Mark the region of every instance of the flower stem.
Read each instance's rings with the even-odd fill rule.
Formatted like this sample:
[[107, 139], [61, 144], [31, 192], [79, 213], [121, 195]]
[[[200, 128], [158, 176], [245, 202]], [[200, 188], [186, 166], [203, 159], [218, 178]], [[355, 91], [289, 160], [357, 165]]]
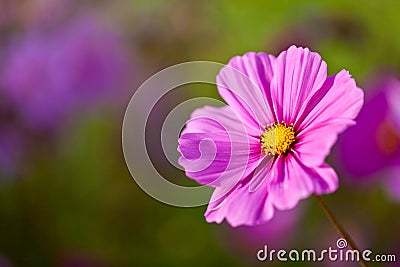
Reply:
[[[321, 196], [314, 194], [314, 195], [318, 201], [322, 208], [325, 213], [330, 221], [334, 226], [338, 232], [347, 242], [349, 246], [352, 250], [356, 250], [360, 252], [360, 251], [355, 243], [351, 237], [340, 224], [333, 215], [329, 208], [327, 206], [325, 202], [322, 198]], [[366, 267], [368, 267], [368, 265], [363, 258], [364, 257], [360, 257], [360, 262], [361, 266]]]

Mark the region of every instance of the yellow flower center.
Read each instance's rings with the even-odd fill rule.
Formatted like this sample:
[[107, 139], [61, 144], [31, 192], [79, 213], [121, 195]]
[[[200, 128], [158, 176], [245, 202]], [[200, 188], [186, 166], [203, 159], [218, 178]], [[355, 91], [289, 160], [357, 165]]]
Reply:
[[295, 132], [292, 124], [288, 126], [283, 120], [282, 123], [277, 124], [273, 123], [267, 126], [264, 126], [265, 132], [259, 135], [260, 137], [259, 141], [262, 145], [261, 146], [265, 153], [273, 156], [285, 154], [287, 152], [288, 152], [291, 146], [295, 140]]

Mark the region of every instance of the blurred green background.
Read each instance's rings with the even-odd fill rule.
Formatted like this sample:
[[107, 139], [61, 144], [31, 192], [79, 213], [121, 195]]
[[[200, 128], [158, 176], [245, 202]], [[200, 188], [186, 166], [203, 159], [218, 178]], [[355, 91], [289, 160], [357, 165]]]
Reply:
[[[124, 111], [132, 94], [143, 81], [165, 67], [190, 60], [207, 60], [225, 63], [232, 57], [252, 50], [276, 54], [293, 44], [305, 46], [319, 53], [328, 64], [328, 71], [330, 75], [344, 68], [350, 71], [361, 88], [378, 73], [387, 70], [397, 73], [400, 68], [400, 1], [240, 1], [155, 1], [117, 0], [113, 1], [23, 0], [0, 0], [0, 72], [5, 82], [1, 82], [1, 130], [13, 128], [11, 136], [17, 136], [17, 145], [9, 147], [12, 137], [5, 138], [3, 148], [4, 159], [0, 181], [0, 266], [247, 266], [258, 265], [255, 254], [271, 237], [281, 241], [278, 246], [286, 248], [324, 248], [335, 245], [338, 236], [313, 197], [303, 201], [300, 214], [290, 229], [266, 234], [252, 243], [245, 231], [232, 229], [225, 223], [219, 225], [206, 223], [203, 214], [206, 208], [176, 208], [160, 203], [143, 192], [131, 178], [124, 161], [121, 145], [121, 130]], [[353, 185], [341, 177], [341, 188], [335, 193], [324, 198], [360, 246], [382, 253], [400, 253], [399, 204], [390, 201], [379, 186]], [[60, 47], [70, 40], [63, 35], [85, 41], [85, 34], [75, 36], [70, 26], [85, 20], [85, 16], [94, 18], [100, 29], [94, 46], [87, 50], [101, 49], [87, 62], [89, 70], [66, 77], [52, 71], [70, 66], [62, 63], [43, 68], [44, 75], [28, 79], [27, 68], [38, 69], [47, 56], [70, 59], [85, 50], [79, 46], [76, 50]], [[115, 61], [116, 56], [104, 57], [105, 66], [114, 65], [95, 72], [85, 88], [74, 94], [68, 108], [63, 94], [46, 100], [47, 91], [36, 106], [45, 108], [47, 104], [62, 101], [63, 112], [47, 111], [55, 116], [56, 125], [36, 124], [32, 111], [14, 98], [30, 103], [34, 90], [58, 90], [61, 86], [69, 96], [69, 81], [76, 78], [75, 87], [102, 63], [96, 62], [98, 55], [109, 55], [110, 48], [101, 46], [115, 33], [118, 44], [110, 44], [126, 62]], [[162, 157], [155, 159], [171, 179], [185, 183], [184, 172], [174, 170]], [[199, 91], [193, 86], [193, 94], [185, 98], [204, 95], [219, 98], [214, 87], [204, 87]], [[97, 80], [109, 75], [115, 78], [99, 94]], [[40, 55], [37, 61], [24, 54]], [[111, 31], [106, 33], [103, 41], [101, 35], [105, 27]], [[82, 101], [82, 93], [86, 89], [89, 96]], [[165, 100], [164, 113], [171, 108]], [[73, 69], [85, 64], [78, 60]], [[317, 266], [321, 264], [303, 263], [303, 266]], [[21, 67], [14, 61], [21, 56]], [[53, 45], [43, 50], [44, 43]]]

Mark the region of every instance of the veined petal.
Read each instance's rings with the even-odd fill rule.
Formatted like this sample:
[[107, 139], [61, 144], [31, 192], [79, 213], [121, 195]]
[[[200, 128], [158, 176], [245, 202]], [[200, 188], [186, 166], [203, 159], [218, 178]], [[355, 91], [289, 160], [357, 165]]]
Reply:
[[272, 77], [272, 62], [275, 60], [273, 56], [262, 53], [249, 52], [242, 56], [237, 56], [231, 59], [227, 65], [223, 67], [217, 77], [217, 84], [219, 93], [222, 97], [244, 123], [255, 130], [260, 131], [261, 127], [274, 120], [274, 116], [273, 107], [270, 90], [270, 81]]
[[338, 179], [334, 170], [326, 164], [322, 164], [321, 166], [312, 168], [306, 166], [300, 161], [295, 152], [294, 154], [278, 160], [276, 165], [274, 165], [272, 173], [273, 180], [270, 184], [269, 191], [270, 197], [273, 204], [277, 209], [284, 210], [294, 208], [300, 200], [309, 197], [312, 193], [323, 194], [334, 192], [338, 186]]
[[273, 217], [274, 209], [268, 195], [267, 184], [264, 182], [258, 190], [251, 192], [249, 190], [248, 184], [240, 184], [225, 195], [222, 198], [221, 195], [225, 194], [224, 188], [215, 188], [212, 199], [209, 204], [205, 215], [207, 222], [213, 222], [220, 223], [225, 219], [233, 227], [244, 225], [256, 225], [265, 223]]
[[298, 117], [295, 125], [299, 126], [300, 130], [304, 129], [311, 124], [315, 124], [323, 122], [326, 123], [338, 119], [346, 119], [350, 121], [354, 120], [358, 114], [363, 104], [364, 96], [363, 91], [357, 87], [354, 80], [346, 70], [342, 70], [337, 74], [329, 77], [321, 88], [311, 97], [309, 99], [304, 109]]
[[324, 162], [326, 158], [329, 154], [333, 146], [336, 142], [338, 138], [338, 134], [348, 127], [355, 124], [355, 122], [350, 120], [342, 119], [339, 118], [331, 121], [318, 124], [308, 128], [300, 133], [297, 137], [297, 142], [294, 149], [298, 152], [298, 156], [301, 161], [305, 164], [309, 166], [318, 166]]
[[249, 183], [249, 191], [252, 192], [258, 190], [268, 177], [272, 167], [275, 162], [276, 158], [271, 156], [265, 156], [260, 162], [255, 170], [254, 174], [249, 178], [251, 179]]
[[354, 120], [358, 114], [363, 104], [363, 91], [357, 87], [354, 80], [347, 71], [343, 70], [337, 74], [329, 77], [321, 88], [312, 96], [308, 99], [296, 121], [295, 126], [298, 131], [296, 149], [299, 153], [302, 160], [306, 165], [315, 166], [321, 165], [329, 153], [339, 134], [348, 127], [355, 124]]
[[[190, 120], [186, 122], [186, 127], [183, 129], [182, 134], [189, 133], [206, 133], [223, 131], [241, 133], [249, 135], [252, 137], [258, 137], [260, 131], [249, 127], [241, 121], [232, 108], [228, 106], [219, 107], [204, 106], [193, 111], [190, 117]], [[205, 119], [208, 123], [203, 123]]]
[[229, 107], [215, 108], [207, 107], [195, 111], [192, 115], [192, 119], [187, 124], [179, 140], [179, 145], [178, 149], [182, 155], [179, 159], [179, 164], [184, 167], [187, 176], [195, 180], [201, 184], [207, 184], [213, 186], [220, 186], [223, 184], [228, 187], [232, 187], [241, 179], [254, 170], [261, 154], [260, 145], [255, 137], [250, 136], [240, 121]]
[[299, 159], [295, 155], [280, 158], [275, 161], [271, 168], [264, 168], [260, 171], [250, 175], [252, 179], [263, 180], [265, 175], [268, 181], [260, 184], [258, 189], [254, 191], [249, 191], [249, 183], [242, 183], [233, 188], [228, 191], [220, 187], [216, 188], [205, 214], [207, 222], [214, 222], [221, 223], [225, 218], [231, 226], [235, 227], [241, 225], [255, 225], [264, 223], [271, 219], [274, 213], [274, 207], [280, 210], [288, 210], [294, 208], [300, 200], [308, 197], [312, 194], [325, 194], [334, 192], [338, 187], [338, 178], [334, 170], [329, 166], [325, 164], [315, 168], [308, 167], [301, 163]]
[[313, 177], [315, 178], [313, 179], [314, 189], [314, 193], [319, 195], [323, 194], [327, 194], [335, 192], [339, 186], [338, 177], [334, 169], [327, 164], [323, 163], [320, 167], [314, 169], [317, 175]]
[[269, 184], [269, 191], [271, 200], [276, 208], [283, 210], [291, 209], [295, 207], [300, 200], [309, 197], [313, 192], [313, 185], [312, 180], [314, 175], [307, 169], [293, 156], [290, 155], [285, 157], [280, 157], [274, 165], [271, 174], [272, 178]]
[[327, 68], [326, 64], [317, 53], [311, 52], [306, 48], [298, 48], [292, 45], [288, 50], [281, 53], [274, 62], [273, 67], [273, 77], [271, 83], [271, 95], [274, 102], [277, 114], [277, 122], [279, 123], [283, 120], [289, 124], [294, 122], [306, 99], [307, 99], [317, 91], [323, 84], [327, 76]]

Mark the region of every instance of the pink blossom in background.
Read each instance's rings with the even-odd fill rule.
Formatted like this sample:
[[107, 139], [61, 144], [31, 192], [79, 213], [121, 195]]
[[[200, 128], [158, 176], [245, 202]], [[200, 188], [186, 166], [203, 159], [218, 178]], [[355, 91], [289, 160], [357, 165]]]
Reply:
[[384, 76], [371, 84], [368, 93], [366, 102], [357, 119], [357, 125], [353, 127], [342, 136], [337, 148], [337, 159], [341, 166], [347, 179], [352, 181], [361, 182], [383, 180], [383, 184], [392, 199], [400, 199], [400, 110], [399, 106], [400, 100], [400, 81], [391, 76]]
[[250, 53], [232, 58], [227, 66], [223, 67], [217, 77], [218, 92], [229, 105], [221, 108], [205, 107], [194, 111], [181, 134], [178, 149], [182, 155], [178, 162], [185, 168], [187, 176], [202, 184], [207, 184], [216, 187], [205, 214], [207, 221], [220, 223], [225, 219], [231, 226], [264, 224], [273, 217], [275, 209], [286, 210], [294, 208], [300, 200], [306, 198], [312, 194], [327, 194], [335, 191], [338, 186], [338, 179], [334, 170], [324, 162], [338, 136], [348, 127], [355, 124], [354, 120], [363, 104], [363, 93], [347, 71], [343, 70], [334, 75], [327, 77], [327, 65], [318, 54], [305, 49], [293, 46], [276, 57], [263, 53]]
[[10, 45], [10, 49], [4, 60], [4, 67], [1, 79], [3, 94], [11, 103], [16, 112], [22, 117], [23, 123], [35, 128], [44, 126], [48, 127], [58, 123], [59, 120], [64, 120], [66, 115], [71, 111], [74, 97], [71, 90], [68, 90], [58, 79], [60, 68], [54, 64], [51, 54], [56, 51], [56, 47], [50, 38], [46, 38], [37, 34], [32, 33], [18, 38]]
[[[338, 159], [342, 164], [344, 169], [349, 173], [351, 177], [362, 179], [375, 173], [390, 165], [395, 165], [400, 162], [400, 145], [398, 133], [394, 118], [395, 114], [389, 104], [389, 90], [397, 84], [389, 77], [385, 77], [376, 82], [368, 92], [366, 102], [357, 119], [357, 125], [353, 127], [342, 136], [339, 144], [338, 153]], [[398, 85], [398, 94], [397, 98], [400, 102], [400, 85]]]

